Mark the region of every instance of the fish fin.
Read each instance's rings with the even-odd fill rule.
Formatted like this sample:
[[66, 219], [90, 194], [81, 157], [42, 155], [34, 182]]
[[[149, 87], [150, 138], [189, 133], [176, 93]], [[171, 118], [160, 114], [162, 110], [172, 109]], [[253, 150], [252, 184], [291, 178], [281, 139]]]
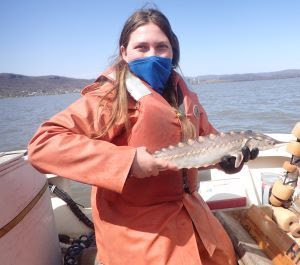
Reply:
[[236, 157], [235, 164], [235, 168], [238, 168], [241, 164], [243, 160], [243, 156], [242, 152], [240, 152], [234, 156]]

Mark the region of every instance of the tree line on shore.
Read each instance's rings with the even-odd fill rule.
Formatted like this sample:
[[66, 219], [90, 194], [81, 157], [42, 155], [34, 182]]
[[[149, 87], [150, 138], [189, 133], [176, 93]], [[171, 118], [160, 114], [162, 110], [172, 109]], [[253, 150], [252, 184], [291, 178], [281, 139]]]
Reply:
[[[49, 76], [28, 76], [10, 73], [0, 73], [0, 98], [28, 96], [47, 95], [55, 94], [76, 93], [80, 92], [82, 88], [94, 81], [94, 79], [83, 79], [71, 78], [60, 76], [51, 75]], [[186, 80], [189, 85], [199, 85], [205, 83], [228, 82], [250, 81], [259, 80], [281, 79], [292, 78], [300, 78], [300, 70], [295, 69], [293, 70], [286, 70], [274, 72], [258, 73], [235, 74], [229, 75], [205, 75], [193, 77], [185, 77]]]

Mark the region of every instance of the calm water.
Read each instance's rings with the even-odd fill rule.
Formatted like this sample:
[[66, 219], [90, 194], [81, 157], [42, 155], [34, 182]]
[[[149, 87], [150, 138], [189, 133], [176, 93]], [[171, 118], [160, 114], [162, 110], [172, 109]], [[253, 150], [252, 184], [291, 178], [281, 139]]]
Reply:
[[221, 131], [248, 129], [256, 130], [261, 132], [272, 133], [290, 133], [296, 122], [300, 121], [300, 77], [293, 79], [269, 80], [226, 83], [212, 84], [203, 85], [194, 88], [212, 123]]
[[[198, 94], [200, 101], [204, 107], [213, 125], [220, 131], [251, 129], [263, 132], [276, 133], [289, 133], [296, 122], [300, 121], [300, 78], [293, 79], [271, 80], [227, 83], [211, 84], [206, 84], [191, 88]], [[60, 95], [14, 98], [0, 99], [0, 133], [1, 137], [0, 142], [0, 152], [26, 148], [27, 143], [41, 123], [56, 113], [62, 110], [67, 106], [81, 96], [78, 94], [64, 94]]]

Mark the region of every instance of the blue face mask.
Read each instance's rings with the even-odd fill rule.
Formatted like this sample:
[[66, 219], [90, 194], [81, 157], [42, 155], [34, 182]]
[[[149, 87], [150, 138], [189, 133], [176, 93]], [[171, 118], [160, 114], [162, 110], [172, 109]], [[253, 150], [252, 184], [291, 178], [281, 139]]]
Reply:
[[171, 73], [172, 67], [172, 59], [168, 58], [161, 57], [155, 56], [149, 56], [151, 57], [146, 57], [129, 62], [128, 64], [131, 71], [133, 73], [144, 81], [148, 83], [154, 90], [161, 94], [163, 93], [166, 84]]

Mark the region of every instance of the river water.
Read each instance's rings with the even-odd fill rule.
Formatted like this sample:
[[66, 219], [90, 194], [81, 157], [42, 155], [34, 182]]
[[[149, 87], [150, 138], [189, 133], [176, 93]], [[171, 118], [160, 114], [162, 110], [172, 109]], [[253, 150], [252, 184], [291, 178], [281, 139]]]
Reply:
[[[210, 121], [218, 130], [223, 131], [251, 129], [262, 132], [271, 133], [290, 133], [295, 123], [300, 121], [300, 78], [295, 78], [291, 79], [269, 80], [223, 83], [204, 84], [192, 87], [192, 90], [197, 93], [200, 101], [207, 113]], [[41, 123], [56, 113], [62, 110], [74, 101], [80, 97], [80, 94], [64, 94], [60, 95], [53, 95], [30, 97], [10, 98], [0, 99], [0, 152], [26, 148], [28, 142]]]

